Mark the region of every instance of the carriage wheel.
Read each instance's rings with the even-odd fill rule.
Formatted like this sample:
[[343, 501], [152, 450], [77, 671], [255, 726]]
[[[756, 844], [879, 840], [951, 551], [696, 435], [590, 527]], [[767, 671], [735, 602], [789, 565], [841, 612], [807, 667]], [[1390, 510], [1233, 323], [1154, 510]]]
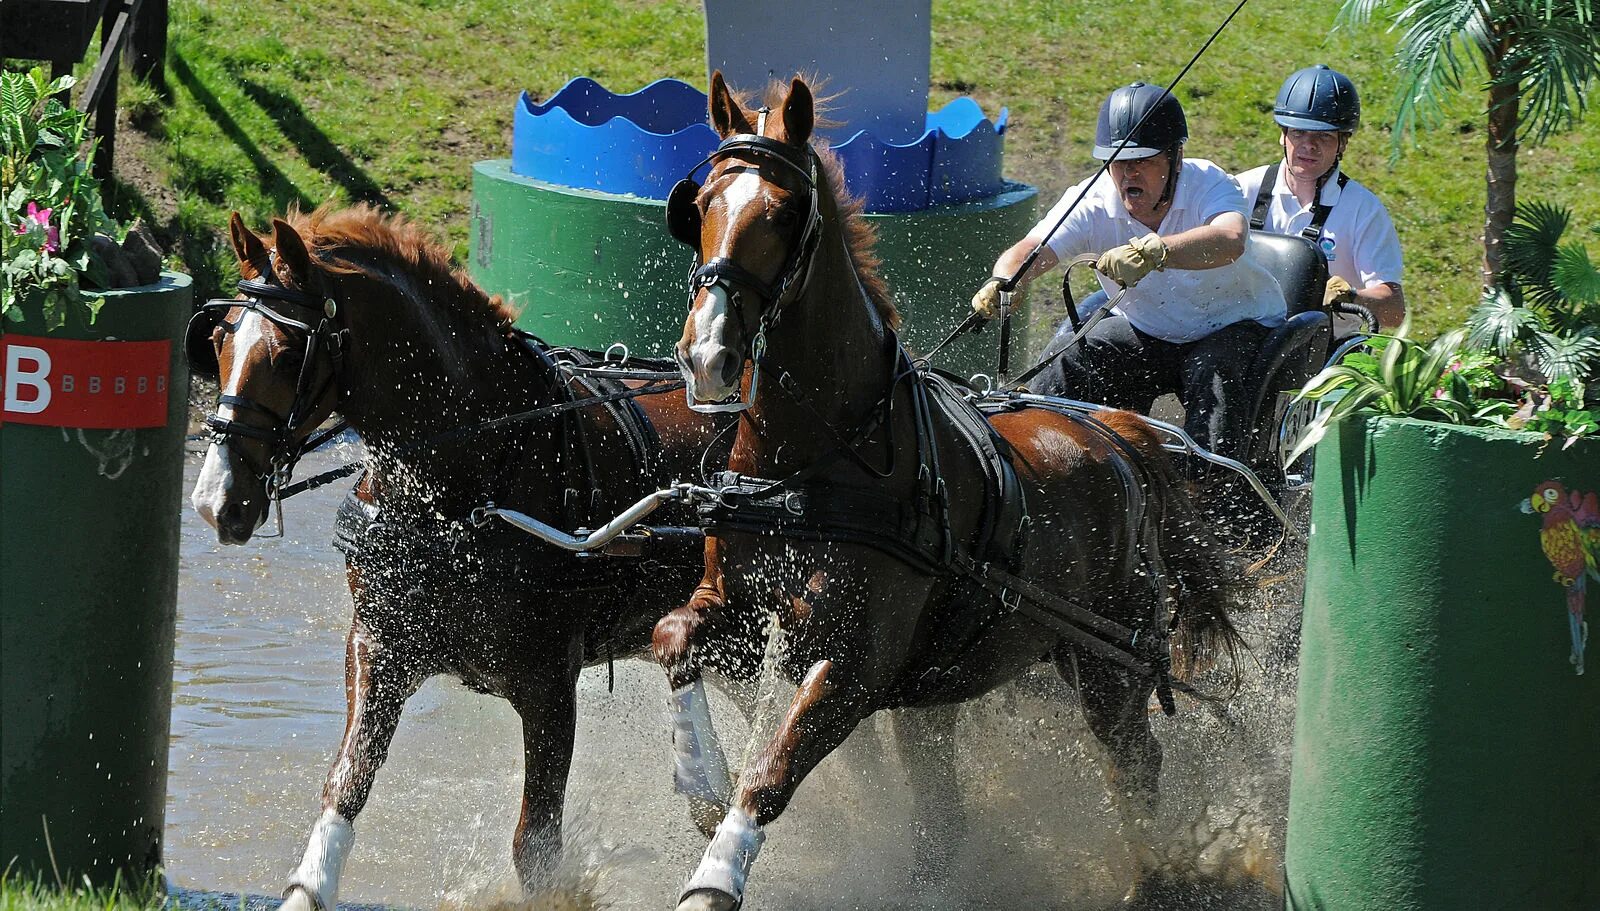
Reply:
[[1309, 530], [1309, 509], [1314, 471], [1314, 451], [1305, 452], [1293, 466], [1286, 464], [1289, 455], [1306, 433], [1318, 410], [1319, 403], [1307, 400], [1295, 401], [1293, 393], [1281, 392], [1276, 395], [1274, 410], [1274, 425], [1277, 431], [1274, 457], [1271, 461], [1279, 470], [1278, 501], [1291, 522], [1304, 536]]
[[1314, 464], [1314, 452], [1307, 452], [1291, 467], [1287, 460], [1296, 444], [1304, 437], [1317, 411], [1317, 403], [1307, 400], [1296, 402], [1293, 393], [1280, 392], [1276, 395], [1273, 424], [1277, 429], [1276, 440], [1276, 462], [1282, 473], [1284, 493], [1308, 493], [1313, 478]]

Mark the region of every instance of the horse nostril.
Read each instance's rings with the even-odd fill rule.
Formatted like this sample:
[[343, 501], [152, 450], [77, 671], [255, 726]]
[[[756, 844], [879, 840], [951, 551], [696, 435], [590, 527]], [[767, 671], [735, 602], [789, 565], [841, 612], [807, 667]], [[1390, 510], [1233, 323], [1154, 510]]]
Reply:
[[708, 376], [715, 378], [724, 385], [732, 385], [737, 382], [737, 363], [729, 350], [721, 350], [714, 354], [710, 359], [707, 369]]
[[217, 521], [232, 528], [242, 527], [244, 523], [244, 510], [242, 504], [236, 502], [225, 505], [217, 515]]

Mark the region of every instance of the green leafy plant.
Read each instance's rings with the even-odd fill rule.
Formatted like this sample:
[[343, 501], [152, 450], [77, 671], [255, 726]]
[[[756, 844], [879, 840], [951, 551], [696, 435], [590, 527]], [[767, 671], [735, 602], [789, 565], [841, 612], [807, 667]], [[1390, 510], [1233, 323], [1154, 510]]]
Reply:
[[1516, 218], [1505, 239], [1505, 277], [1500, 287], [1489, 290], [1468, 321], [1468, 344], [1491, 349], [1503, 357], [1516, 359], [1549, 382], [1566, 381], [1574, 384], [1581, 397], [1586, 383], [1600, 373], [1600, 273], [1582, 242], [1560, 243], [1570, 221], [1569, 209], [1540, 202], [1519, 206]]
[[1485, 392], [1503, 386], [1503, 380], [1490, 369], [1491, 357], [1462, 349], [1467, 332], [1460, 328], [1444, 334], [1427, 344], [1411, 339], [1409, 317], [1393, 334], [1374, 336], [1367, 351], [1355, 350], [1311, 379], [1295, 400], [1325, 401], [1290, 454], [1291, 463], [1316, 444], [1334, 424], [1359, 411], [1432, 420], [1455, 424], [1485, 423], [1498, 414], [1511, 414], [1515, 405], [1505, 400], [1486, 400]]
[[92, 323], [102, 302], [100, 296], [84, 293], [83, 286], [106, 287], [108, 272], [91, 247], [96, 234], [116, 234], [117, 226], [102, 207], [99, 183], [88, 167], [96, 142], [88, 142], [88, 115], [63, 106], [54, 96], [75, 84], [70, 76], [51, 81], [37, 67], [28, 73], [0, 71], [0, 233], [5, 247], [0, 262], [0, 311], [6, 320], [21, 320], [24, 301], [37, 299], [48, 328], [60, 327], [75, 313], [86, 323]]
[[1409, 338], [1409, 318], [1393, 335], [1375, 336], [1366, 350], [1355, 350], [1317, 375], [1297, 394], [1296, 401], [1310, 400], [1323, 402], [1289, 456], [1291, 463], [1315, 445], [1331, 426], [1359, 411], [1463, 425], [1489, 425], [1542, 434], [1546, 440], [1563, 439], [1563, 449], [1583, 437], [1600, 435], [1600, 407], [1586, 401], [1584, 382], [1570, 377], [1532, 381], [1519, 374], [1516, 366], [1497, 353], [1472, 345], [1467, 329], [1455, 329], [1425, 344]]

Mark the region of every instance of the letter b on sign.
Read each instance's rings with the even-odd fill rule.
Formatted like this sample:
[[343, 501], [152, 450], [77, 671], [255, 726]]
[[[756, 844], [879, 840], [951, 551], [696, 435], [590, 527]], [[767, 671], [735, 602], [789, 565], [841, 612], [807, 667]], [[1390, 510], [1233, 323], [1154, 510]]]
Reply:
[[40, 414], [50, 405], [52, 393], [48, 380], [52, 362], [48, 352], [40, 348], [18, 344], [5, 346], [4, 411], [16, 414]]

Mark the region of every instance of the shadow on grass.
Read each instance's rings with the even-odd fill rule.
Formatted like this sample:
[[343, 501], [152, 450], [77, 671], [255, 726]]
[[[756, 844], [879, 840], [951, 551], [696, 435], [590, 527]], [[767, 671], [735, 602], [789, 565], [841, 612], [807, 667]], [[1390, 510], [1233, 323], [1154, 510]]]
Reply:
[[[307, 211], [314, 207], [312, 200], [299, 189], [248, 136], [182, 57], [174, 55], [170, 62], [170, 69], [177, 80], [182, 83], [221, 131], [245, 154], [257, 172], [258, 184], [264, 196], [271, 200], [279, 211], [284, 210], [293, 204]], [[212, 199], [219, 204], [226, 200]]]
[[296, 146], [308, 164], [345, 188], [353, 200], [370, 203], [392, 212], [395, 206], [379, 185], [355, 162], [351, 159], [307, 116], [298, 101], [284, 93], [241, 77], [238, 81], [242, 90], [276, 122], [286, 138]]

